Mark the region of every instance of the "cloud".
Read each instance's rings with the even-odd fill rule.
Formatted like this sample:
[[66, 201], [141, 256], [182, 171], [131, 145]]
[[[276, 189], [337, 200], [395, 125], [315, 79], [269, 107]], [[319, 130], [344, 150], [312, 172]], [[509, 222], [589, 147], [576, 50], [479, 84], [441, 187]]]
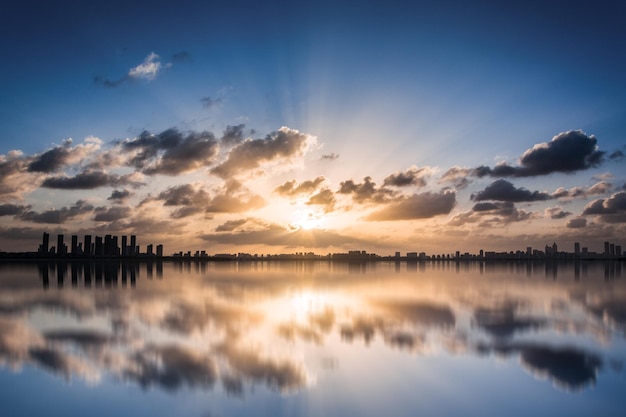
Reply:
[[582, 218], [578, 217], [580, 218], [575, 218], [571, 219], [567, 222], [566, 227], [574, 229], [583, 228], [587, 226], [587, 220], [586, 218]]
[[580, 130], [572, 130], [555, 135], [551, 141], [535, 145], [523, 153], [519, 161], [520, 166], [511, 166], [505, 163], [496, 165], [493, 169], [482, 165], [472, 170], [472, 175], [479, 177], [488, 175], [494, 177], [525, 177], [545, 175], [558, 172], [563, 173], [571, 173], [596, 167], [603, 163], [605, 152], [598, 150], [597, 141], [594, 135], [589, 136]]
[[91, 204], [83, 200], [79, 200], [72, 207], [64, 207], [60, 209], [54, 209], [45, 211], [40, 213], [33, 211], [26, 211], [20, 215], [20, 219], [26, 221], [37, 223], [60, 224], [64, 223], [67, 221], [92, 212], [94, 208]]
[[170, 217], [178, 219], [204, 212], [211, 201], [209, 193], [205, 190], [191, 184], [182, 184], [184, 185], [173, 186], [166, 189], [153, 199], [163, 201], [164, 206], [182, 206], [171, 213]]
[[273, 132], [267, 135], [265, 139], [249, 139], [233, 147], [229, 152], [226, 160], [217, 166], [211, 169], [212, 173], [223, 178], [229, 178], [247, 171], [255, 169], [261, 166], [263, 162], [285, 161], [289, 161], [304, 154], [306, 150], [317, 139], [307, 134], [301, 133], [296, 130], [285, 127], [281, 127], [278, 131]]
[[572, 214], [571, 212], [563, 211], [562, 207], [556, 206], [558, 207], [554, 207], [546, 208], [545, 212], [546, 216], [550, 217], [552, 219], [562, 219]]
[[308, 205], [319, 205], [325, 207], [325, 212], [330, 212], [333, 210], [335, 202], [335, 197], [333, 192], [329, 189], [323, 189], [316, 194], [312, 195], [306, 203]]
[[94, 77], [94, 83], [102, 85], [106, 87], [113, 88], [117, 87], [127, 82], [143, 79], [149, 81], [154, 81], [163, 68], [167, 68], [173, 65], [170, 63], [163, 64], [160, 59], [159, 55], [153, 52], [150, 52], [143, 61], [143, 62], [134, 67], [130, 68], [127, 74], [117, 79], [113, 80], [99, 76]]
[[324, 160], [331, 160], [329, 161], [335, 160], [339, 158], [339, 155], [335, 153], [331, 153], [329, 154], [325, 154], [321, 156], [321, 159]]
[[410, 196], [403, 199], [398, 202], [392, 203], [385, 207], [372, 213], [365, 218], [369, 221], [385, 221], [406, 220], [432, 218], [436, 216], [450, 213], [456, 203], [456, 193], [449, 191], [436, 193], [427, 192]]
[[131, 207], [119, 206], [115, 206], [113, 207], [98, 207], [94, 209], [95, 216], [93, 218], [94, 221], [99, 222], [110, 222], [127, 219], [131, 216], [132, 212]]
[[[121, 176], [113, 174], [109, 174], [102, 172], [82, 172], [73, 177], [57, 176], [59, 177], [51, 177], [44, 180], [41, 186], [45, 188], [62, 189], [93, 189], [108, 186], [115, 186], [131, 184], [130, 176]], [[132, 185], [138, 185], [136, 182]]]
[[244, 141], [244, 134], [245, 124], [239, 124], [233, 126], [229, 125], [226, 127], [220, 140], [222, 143], [228, 146], [236, 145]]
[[171, 60], [173, 62], [181, 62], [188, 61], [192, 59], [192, 54], [186, 51], [181, 51], [172, 55]]
[[471, 199], [477, 201], [492, 200], [510, 202], [521, 202], [544, 201], [552, 198], [548, 194], [536, 191], [532, 192], [524, 188], [515, 188], [513, 184], [503, 179], [499, 179], [494, 182], [483, 190], [475, 194], [472, 194]]
[[237, 231], [230, 233], [224, 233], [202, 234], [198, 237], [208, 242], [222, 244], [239, 246], [246, 245], [259, 245], [276, 246], [318, 248], [353, 246], [361, 246], [367, 243], [365, 240], [337, 233], [332, 231], [316, 229], [308, 230], [300, 229], [294, 230], [275, 224], [264, 224], [261, 229], [253, 230]]
[[72, 147], [72, 139], [67, 139], [59, 146], [57, 146], [41, 154], [34, 156], [28, 165], [28, 172], [49, 173], [60, 171], [64, 166], [75, 163], [81, 162], [100, 149], [101, 141], [96, 138], [88, 138], [85, 143]]
[[218, 142], [211, 132], [190, 132], [185, 136], [176, 129], [168, 129], [156, 135], [146, 132], [133, 139], [122, 141], [121, 145], [123, 149], [131, 154], [127, 164], [139, 169], [146, 175], [154, 175], [158, 174], [169, 175], [176, 175], [192, 171], [210, 165], [214, 162], [219, 147]]
[[352, 196], [352, 200], [357, 203], [364, 203], [371, 202], [382, 203], [390, 201], [397, 195], [396, 191], [383, 187], [378, 188], [369, 176], [364, 178], [364, 183], [356, 183], [351, 179], [340, 183], [338, 194], [348, 194]]
[[260, 196], [251, 192], [239, 182], [235, 180], [229, 180], [226, 184], [220, 191], [220, 193], [214, 196], [206, 207], [206, 212], [211, 213], [241, 213], [266, 206], [266, 201]]
[[449, 169], [439, 179], [438, 183], [450, 183], [458, 189], [463, 189], [467, 187], [472, 181], [468, 178], [472, 173], [471, 169], [456, 166]]
[[0, 228], [0, 237], [3, 237], [9, 240], [23, 240], [40, 241], [41, 237], [44, 230], [40, 229], [36, 229], [29, 227], [12, 227], [8, 228]]
[[613, 152], [609, 155], [609, 159], [612, 160], [616, 160], [620, 161], [624, 159], [624, 152], [620, 150], [618, 150]]
[[288, 181], [276, 188], [274, 191], [280, 195], [287, 196], [294, 196], [302, 194], [307, 194], [315, 191], [320, 184], [325, 181], [325, 177], [319, 176], [313, 180], [307, 180], [299, 184], [295, 180]]
[[533, 213], [522, 210], [515, 207], [514, 203], [510, 202], [479, 202], [474, 205], [470, 211], [461, 213], [455, 216], [448, 224], [452, 226], [461, 226], [470, 223], [475, 223], [480, 222], [480, 225], [486, 227], [494, 223], [503, 224], [528, 220], [532, 218]]
[[613, 184], [605, 181], [601, 181], [585, 189], [584, 187], [573, 187], [568, 190], [564, 188], [560, 187], [553, 193], [550, 195], [554, 198], [573, 198], [580, 197], [584, 198], [591, 195], [601, 195], [605, 194], [610, 193], [613, 188]]
[[626, 192], [621, 191], [616, 193], [615, 193], [606, 199], [597, 199], [588, 203], [585, 207], [582, 214], [585, 215], [598, 215], [603, 222], [610, 223], [626, 223]]
[[242, 226], [248, 222], [248, 219], [238, 219], [240, 220], [235, 220], [227, 221], [224, 223], [215, 228], [216, 233], [217, 232], [231, 232], [237, 229]]
[[107, 198], [107, 200], [110, 200], [115, 202], [120, 203], [124, 201], [129, 197], [131, 196], [131, 192], [125, 189], [121, 190], [113, 190], [110, 197]]
[[432, 169], [426, 167], [420, 168], [413, 166], [403, 172], [399, 171], [388, 176], [384, 179], [383, 186], [390, 186], [399, 187], [412, 186], [422, 187], [426, 186], [426, 182], [425, 177], [432, 173]]
[[0, 204], [0, 216], [17, 216], [30, 209], [31, 207], [30, 205], [26, 206], [22, 205], [10, 204]]
[[222, 106], [221, 105], [223, 101], [221, 98], [212, 98], [207, 96], [200, 99], [201, 102], [203, 107], [207, 109], [218, 108], [216, 107]]

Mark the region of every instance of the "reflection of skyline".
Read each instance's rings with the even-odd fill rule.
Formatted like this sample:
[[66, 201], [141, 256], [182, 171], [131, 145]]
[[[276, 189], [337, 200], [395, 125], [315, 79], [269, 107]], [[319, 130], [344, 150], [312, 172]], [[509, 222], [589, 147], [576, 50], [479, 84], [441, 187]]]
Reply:
[[[204, 266], [183, 263], [71, 263], [62, 263], [17, 266], [15, 277], [2, 273], [1, 287], [12, 296], [0, 298], [0, 354], [2, 361], [18, 366], [33, 364], [67, 379], [78, 377], [96, 383], [105, 375], [132, 382], [145, 389], [157, 388], [172, 392], [188, 389], [211, 390], [221, 389], [234, 395], [247, 395], [256, 384], [281, 392], [304, 390], [322, 371], [301, 355], [309, 346], [333, 351], [341, 345], [361, 354], [380, 345], [400, 355], [411, 353], [425, 360], [438, 351], [453, 357], [466, 354], [484, 361], [492, 357], [519, 358], [520, 364], [531, 373], [544, 376], [561, 389], [577, 391], [595, 383], [608, 361], [604, 352], [614, 338], [623, 338], [626, 320], [623, 309], [626, 293], [616, 280], [604, 281], [605, 264], [591, 264], [584, 278], [575, 279], [575, 264], [562, 264], [557, 282], [540, 267], [529, 271], [515, 263], [464, 267], [430, 265], [422, 269], [397, 271], [394, 263], [378, 263], [375, 268], [361, 268], [356, 276], [349, 264], [306, 263], [230, 264], [208, 264]], [[133, 291], [122, 291], [124, 270], [129, 281], [134, 274]], [[38, 314], [45, 314], [50, 327], [37, 328]], [[57, 278], [57, 291], [51, 290], [54, 285], [40, 287], [47, 273], [49, 281]], [[616, 352], [609, 359], [624, 361], [623, 353]], [[161, 269], [156, 281], [149, 272]], [[336, 361], [341, 370], [341, 356]]]

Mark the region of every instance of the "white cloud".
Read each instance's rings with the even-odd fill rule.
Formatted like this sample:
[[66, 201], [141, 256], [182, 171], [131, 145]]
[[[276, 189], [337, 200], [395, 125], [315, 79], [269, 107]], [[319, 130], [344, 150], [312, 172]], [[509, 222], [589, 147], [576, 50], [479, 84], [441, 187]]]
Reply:
[[135, 67], [130, 69], [128, 76], [135, 79], [145, 79], [150, 81], [155, 79], [159, 72], [163, 67], [160, 61], [160, 57], [156, 53], [152, 52], [144, 59], [142, 63]]

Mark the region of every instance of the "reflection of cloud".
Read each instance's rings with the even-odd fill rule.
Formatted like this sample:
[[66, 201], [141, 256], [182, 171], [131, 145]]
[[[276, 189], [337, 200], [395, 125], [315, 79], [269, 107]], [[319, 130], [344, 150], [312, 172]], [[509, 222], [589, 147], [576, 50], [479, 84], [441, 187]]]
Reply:
[[497, 307], [489, 308], [477, 308], [474, 313], [474, 319], [477, 325], [493, 336], [500, 338], [507, 338], [512, 337], [515, 333], [523, 331], [537, 329], [545, 324], [544, 320], [533, 318], [523, 318], [517, 317], [516, 310], [517, 304], [509, 302]]
[[140, 385], [145, 388], [155, 385], [170, 391], [175, 391], [186, 385], [190, 387], [209, 388], [213, 386], [217, 378], [217, 368], [213, 359], [188, 348], [177, 345], [170, 345], [161, 347], [152, 346], [138, 352], [134, 356], [134, 363], [123, 372], [125, 377], [135, 381]]
[[34, 347], [29, 349], [29, 357], [36, 363], [50, 370], [63, 376], [68, 379], [74, 374], [89, 378], [97, 378], [97, 376], [90, 377], [91, 371], [86, 365], [75, 358], [68, 356], [63, 353], [53, 349], [47, 348], [38, 348]]
[[235, 375], [241, 378], [248, 379], [254, 382], [263, 382], [270, 388], [279, 390], [285, 392], [291, 391], [306, 385], [307, 379], [305, 372], [302, 368], [286, 360], [275, 360], [261, 357], [258, 352], [239, 348], [225, 344], [217, 350], [224, 355], [227, 360], [230, 367]]
[[397, 300], [380, 300], [374, 302], [373, 306], [377, 307], [383, 310], [388, 316], [401, 321], [407, 321], [415, 325], [430, 327], [430, 326], [445, 328], [453, 327], [455, 324], [455, 317], [453, 311], [447, 306], [435, 304], [429, 302]]
[[500, 354], [508, 355], [514, 353], [519, 353], [522, 364], [530, 371], [539, 376], [548, 378], [556, 385], [567, 390], [578, 390], [595, 383], [597, 371], [603, 364], [598, 356], [572, 347], [556, 348], [535, 344], [518, 344], [499, 344], [491, 346], [481, 345], [478, 350], [485, 353], [491, 351]]

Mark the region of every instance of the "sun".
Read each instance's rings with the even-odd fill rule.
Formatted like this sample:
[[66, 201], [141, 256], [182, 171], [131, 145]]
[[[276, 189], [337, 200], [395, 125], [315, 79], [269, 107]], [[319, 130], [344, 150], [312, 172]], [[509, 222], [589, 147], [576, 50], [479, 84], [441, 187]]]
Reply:
[[300, 209], [294, 211], [291, 217], [291, 224], [299, 229], [308, 230], [319, 228], [323, 226], [325, 219], [322, 212], [312, 209]]

